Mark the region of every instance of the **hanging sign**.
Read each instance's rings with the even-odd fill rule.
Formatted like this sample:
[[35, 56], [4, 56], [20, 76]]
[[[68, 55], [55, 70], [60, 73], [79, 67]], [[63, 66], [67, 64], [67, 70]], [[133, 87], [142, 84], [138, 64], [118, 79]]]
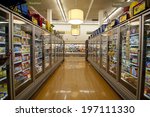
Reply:
[[140, 3], [133, 8], [133, 14], [135, 15], [145, 10], [146, 9], [146, 5], [145, 1], [144, 1]]

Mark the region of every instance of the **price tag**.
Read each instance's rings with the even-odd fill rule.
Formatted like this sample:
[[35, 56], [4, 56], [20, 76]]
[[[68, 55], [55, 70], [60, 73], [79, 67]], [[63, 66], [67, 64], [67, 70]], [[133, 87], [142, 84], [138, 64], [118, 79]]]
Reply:
[[146, 4], [144, 0], [143, 2], [134, 7], [134, 10], [133, 8], [134, 15], [135, 15], [141, 12], [146, 9]]

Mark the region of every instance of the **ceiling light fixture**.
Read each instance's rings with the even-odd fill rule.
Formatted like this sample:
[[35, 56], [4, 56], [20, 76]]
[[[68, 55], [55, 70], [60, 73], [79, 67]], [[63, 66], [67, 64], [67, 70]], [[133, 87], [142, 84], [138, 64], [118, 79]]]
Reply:
[[68, 14], [69, 16], [69, 23], [72, 24], [82, 24], [83, 23], [84, 15], [83, 17], [84, 14], [82, 10], [78, 9], [71, 9]]
[[80, 25], [72, 25], [71, 28], [71, 32], [72, 36], [76, 36], [80, 35]]
[[60, 1], [61, 0], [57, 0], [57, 4], [61, 13], [63, 17], [64, 21], [68, 21], [67, 20], [64, 10]]

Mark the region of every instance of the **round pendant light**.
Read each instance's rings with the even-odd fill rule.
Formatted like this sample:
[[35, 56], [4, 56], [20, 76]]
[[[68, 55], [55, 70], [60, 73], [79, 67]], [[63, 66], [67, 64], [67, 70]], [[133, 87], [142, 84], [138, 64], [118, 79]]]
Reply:
[[69, 15], [69, 23], [72, 24], [82, 24], [83, 22], [84, 16], [83, 15], [83, 11], [79, 9], [71, 9], [69, 12], [68, 17]]

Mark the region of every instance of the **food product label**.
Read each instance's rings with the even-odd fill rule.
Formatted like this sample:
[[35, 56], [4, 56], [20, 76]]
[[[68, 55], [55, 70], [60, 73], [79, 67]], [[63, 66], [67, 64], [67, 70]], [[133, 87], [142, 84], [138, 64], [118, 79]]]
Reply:
[[144, 0], [142, 3], [134, 7], [134, 15], [135, 15], [146, 9], [146, 4]]
[[126, 21], [127, 19], [127, 14], [125, 14], [121, 16], [120, 19], [120, 23]]

